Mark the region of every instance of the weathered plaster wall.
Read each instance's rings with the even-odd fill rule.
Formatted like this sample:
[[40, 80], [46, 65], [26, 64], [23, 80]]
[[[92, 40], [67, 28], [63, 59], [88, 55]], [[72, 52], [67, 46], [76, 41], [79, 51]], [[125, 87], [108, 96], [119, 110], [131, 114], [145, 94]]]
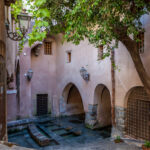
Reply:
[[[119, 43], [119, 48], [115, 50], [116, 56], [116, 65], [119, 67], [120, 71], [116, 70], [116, 100], [115, 98], [116, 104], [116, 117], [117, 127], [121, 132], [121, 134], [124, 133], [125, 127], [126, 110], [128, 98], [130, 91], [133, 87], [139, 86], [143, 86], [135, 68], [134, 64], [131, 58], [131, 57], [125, 47], [122, 43]], [[143, 23], [143, 27], [145, 28], [144, 41], [144, 53], [140, 55], [142, 59], [144, 65], [149, 75], [150, 75], [150, 69], [149, 65], [150, 61], [150, 54], [149, 50], [150, 44], [149, 40], [150, 32], [150, 16], [146, 15], [141, 18]]]
[[[26, 117], [31, 115], [36, 114], [36, 94], [39, 93], [43, 94], [48, 93], [49, 95], [49, 109], [52, 105], [52, 111], [54, 115], [60, 115], [64, 111], [61, 106], [66, 105], [65, 97], [69, 92], [64, 95], [64, 91], [66, 87], [69, 89], [68, 85], [73, 84], [76, 86], [80, 93], [82, 100], [85, 113], [88, 113], [87, 117], [94, 113], [96, 115], [96, 110], [101, 108], [99, 101], [95, 99], [95, 93], [96, 87], [100, 84], [106, 86], [110, 94], [110, 100], [112, 95], [111, 68], [110, 57], [103, 60], [97, 60], [97, 54], [98, 49], [89, 44], [87, 40], [81, 42], [80, 45], [76, 46], [74, 44], [66, 42], [62, 43], [62, 35], [60, 34], [54, 37], [53, 56], [44, 56], [44, 51], [42, 46], [39, 57], [31, 56], [31, 49], [27, 44], [25, 47], [20, 57], [21, 76], [21, 104], [20, 104], [22, 117]], [[115, 69], [116, 91], [115, 103], [116, 107], [116, 121], [122, 131], [123, 127], [124, 129], [125, 111], [127, 100], [127, 94], [129, 90], [133, 87], [138, 86], [142, 86], [142, 84], [137, 73], [131, 57], [123, 44], [119, 42], [119, 48], [115, 50], [115, 57], [116, 65], [119, 69]], [[145, 33], [145, 50], [141, 57], [143, 61], [145, 67], [147, 71], [150, 75], [149, 59], [150, 60], [149, 50], [150, 44], [149, 40], [150, 34], [150, 17], [145, 15], [142, 19], [146, 32]], [[90, 81], [84, 81], [80, 74], [81, 67], [85, 67], [90, 75]], [[31, 82], [28, 82], [24, 76], [24, 75], [30, 67], [34, 72]], [[68, 63], [67, 58], [67, 51], [71, 52], [72, 59], [70, 63]], [[107, 96], [103, 98], [106, 100], [109, 97]], [[94, 117], [93, 122], [95, 123]]]
[[[93, 104], [97, 102], [94, 102], [94, 91], [97, 85], [101, 83], [102, 83], [107, 86], [110, 90], [111, 92], [111, 88], [110, 63], [110, 58], [106, 58], [106, 60], [102, 61], [97, 61], [97, 57], [98, 53], [97, 54], [98, 49], [89, 44], [87, 40], [81, 42], [80, 45], [76, 46], [71, 43], [66, 43], [66, 41], [63, 45], [61, 41], [62, 40], [60, 35], [56, 37], [57, 45], [57, 55], [56, 62], [57, 70], [57, 74], [56, 78], [57, 78], [56, 88], [56, 92], [58, 97], [61, 97], [64, 89], [69, 83], [71, 83], [75, 84], [79, 91], [80, 91], [84, 107], [85, 112], [88, 112], [88, 104]], [[80, 74], [80, 71], [81, 67], [85, 67], [89, 73], [90, 75], [90, 81], [86, 82], [87, 81], [84, 81]], [[67, 57], [66, 59], [68, 49], [69, 50], [70, 50], [72, 54], [72, 59], [71, 63], [67, 63]]]
[[17, 114], [18, 116], [17, 112], [18, 113], [17, 107], [18, 109], [17, 104], [16, 94], [7, 94], [7, 121], [8, 121], [16, 120], [17, 118]]
[[45, 55], [44, 52], [44, 46], [43, 44], [40, 50], [39, 56], [35, 56], [34, 53], [32, 53], [31, 58], [31, 68], [33, 71], [33, 77], [31, 80], [31, 95], [32, 105], [33, 113], [35, 116], [37, 111], [36, 108], [36, 99], [37, 99], [36, 95], [39, 94], [48, 94], [48, 109], [50, 114], [52, 107], [51, 105], [53, 93], [55, 89], [55, 85], [56, 69], [55, 63], [56, 55], [56, 45], [54, 39], [51, 39], [52, 43], [52, 55]]
[[26, 43], [24, 48], [20, 56], [20, 112], [19, 114], [21, 118], [27, 118], [32, 116], [32, 111], [31, 94], [31, 84], [27, 79], [25, 76], [25, 75], [30, 67], [31, 67], [30, 49], [28, 46], [28, 44]]
[[[141, 86], [142, 84], [134, 66], [133, 62], [130, 55], [129, 54], [125, 47], [121, 42], [119, 45], [119, 49], [116, 49], [116, 64], [120, 69], [120, 71], [116, 70], [116, 105], [122, 107], [126, 106], [125, 105], [125, 97], [128, 91], [133, 87], [137, 86]], [[145, 48], [143, 55], [142, 53], [141, 56], [142, 60], [147, 72], [148, 72], [150, 76], [150, 72], [149, 62], [150, 58], [149, 51], [150, 44], [149, 40], [150, 32], [150, 16], [145, 15], [142, 20], [143, 20], [143, 26], [145, 27], [145, 31], [146, 31], [144, 36], [145, 36], [144, 42]]]

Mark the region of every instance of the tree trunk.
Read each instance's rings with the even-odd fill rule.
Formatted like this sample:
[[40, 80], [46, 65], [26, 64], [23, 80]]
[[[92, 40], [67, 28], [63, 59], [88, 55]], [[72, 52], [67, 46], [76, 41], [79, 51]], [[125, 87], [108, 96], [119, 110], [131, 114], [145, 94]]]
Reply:
[[134, 63], [135, 67], [142, 82], [149, 97], [150, 97], [150, 78], [148, 74], [145, 69], [142, 61], [137, 47], [137, 43], [129, 37], [128, 36], [124, 36], [126, 37], [122, 37], [124, 38], [119, 40], [126, 46], [126, 47], [129, 52]]
[[4, 0], [0, 0], [0, 140], [4, 140], [3, 141], [7, 140], [7, 111], [6, 107], [7, 109], [6, 96], [6, 50], [5, 45], [6, 41], [5, 36], [5, 15]]

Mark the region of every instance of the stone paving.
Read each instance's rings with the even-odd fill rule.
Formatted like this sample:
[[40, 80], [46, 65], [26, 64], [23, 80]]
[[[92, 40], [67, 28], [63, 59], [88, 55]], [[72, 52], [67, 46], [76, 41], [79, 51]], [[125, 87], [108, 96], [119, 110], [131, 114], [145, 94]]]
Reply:
[[[67, 144], [66, 146], [64, 145], [51, 146], [43, 148], [40, 148], [40, 150], [140, 150], [142, 149], [134, 145], [130, 145], [125, 143], [117, 144], [114, 143], [114, 142], [109, 139], [105, 140], [100, 139], [100, 141], [98, 142], [92, 142], [88, 144], [74, 144], [70, 143], [69, 147]], [[7, 146], [0, 144], [0, 150], [32, 150], [34, 149], [29, 149], [21, 147], [14, 146], [11, 148]]]
[[81, 144], [73, 145], [75, 144], [70, 144], [70, 146], [61, 146], [47, 147], [41, 150], [140, 150], [142, 149], [134, 145], [129, 145], [125, 143], [117, 144], [114, 143], [114, 142], [107, 139], [103, 140], [99, 139], [101, 140], [98, 142], [94, 142], [87, 144]]
[[[47, 119], [45, 122], [44, 119], [39, 122], [36, 121], [36, 126], [40, 133], [46, 136], [51, 139], [50, 145], [49, 146], [41, 147], [32, 139], [27, 129], [22, 130], [18, 132], [15, 132], [11, 134], [9, 134], [9, 141], [15, 143], [20, 146], [31, 148], [39, 150], [140, 150], [140, 145], [136, 146], [135, 145], [135, 141], [127, 140], [126, 139], [124, 143], [115, 144], [113, 140], [110, 138], [111, 132], [111, 127], [106, 128], [99, 130], [92, 130], [85, 128], [84, 119], [82, 116], [73, 116], [75, 117], [70, 116], [72, 117], [55, 118]], [[0, 144], [0, 150], [2, 149], [3, 150]]]

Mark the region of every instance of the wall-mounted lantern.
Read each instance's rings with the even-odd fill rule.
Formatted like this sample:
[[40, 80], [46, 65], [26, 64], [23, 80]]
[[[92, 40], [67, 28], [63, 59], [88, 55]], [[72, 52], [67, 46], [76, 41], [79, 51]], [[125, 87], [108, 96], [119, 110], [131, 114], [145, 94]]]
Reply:
[[80, 74], [85, 81], [89, 81], [90, 77], [89, 73], [87, 71], [83, 66], [80, 70]]
[[25, 77], [27, 77], [28, 81], [30, 81], [32, 79], [33, 73], [32, 69], [29, 69], [27, 73], [26, 72]]
[[10, 31], [10, 24], [8, 20], [7, 19], [6, 25], [7, 35], [11, 40], [18, 41], [22, 40], [25, 36], [28, 31], [31, 19], [31, 16], [28, 16], [28, 13], [24, 12], [22, 13], [19, 15], [18, 15], [17, 19], [18, 17], [18, 23], [17, 25], [19, 28], [20, 35], [18, 32], [14, 32]]

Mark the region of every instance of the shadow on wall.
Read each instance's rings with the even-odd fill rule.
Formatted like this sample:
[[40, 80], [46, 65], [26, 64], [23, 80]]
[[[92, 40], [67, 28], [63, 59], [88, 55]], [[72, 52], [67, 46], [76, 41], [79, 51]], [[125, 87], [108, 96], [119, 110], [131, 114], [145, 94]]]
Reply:
[[105, 85], [101, 84], [97, 85], [97, 86], [95, 90], [94, 97], [94, 101], [98, 104], [97, 111], [97, 120], [100, 127], [104, 127], [109, 126], [112, 124], [111, 119], [111, 98], [110, 93], [108, 89]]
[[67, 116], [71, 115], [80, 114], [84, 114], [84, 109], [83, 105], [82, 98], [79, 91], [75, 85], [71, 83], [69, 83], [65, 88], [63, 91], [62, 97], [60, 101], [60, 111], [61, 115], [69, 115]]

